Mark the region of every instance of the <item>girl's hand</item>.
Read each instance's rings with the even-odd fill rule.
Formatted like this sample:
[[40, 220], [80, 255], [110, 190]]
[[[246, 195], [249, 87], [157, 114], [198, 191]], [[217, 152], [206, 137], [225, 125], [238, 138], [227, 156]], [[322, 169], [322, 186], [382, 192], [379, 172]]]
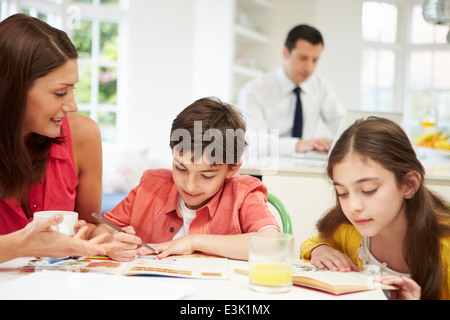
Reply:
[[332, 271], [348, 272], [351, 271], [359, 271], [359, 267], [347, 258], [344, 254], [337, 250], [327, 245], [320, 245], [314, 249], [311, 253], [311, 263], [315, 266], [320, 269], [324, 269], [326, 268]]
[[391, 300], [420, 300], [421, 296], [421, 287], [413, 280], [409, 278], [401, 276], [387, 275], [382, 275], [380, 283], [387, 285], [393, 285], [399, 287], [399, 290], [391, 290]]
[[[170, 255], [181, 254], [190, 254], [194, 252], [193, 243], [193, 235], [188, 235], [172, 241], [158, 244], [150, 244], [150, 246], [156, 249], [159, 253], [157, 256], [158, 259], [163, 259]], [[145, 247], [141, 247], [138, 251], [138, 255], [147, 255], [153, 253]]]
[[130, 261], [134, 259], [137, 253], [137, 248], [142, 242], [140, 238], [135, 235], [135, 230], [131, 225], [122, 229], [126, 232], [124, 233], [120, 232], [116, 232], [113, 234], [109, 243], [103, 245], [105, 249], [107, 255], [112, 259], [118, 261]]

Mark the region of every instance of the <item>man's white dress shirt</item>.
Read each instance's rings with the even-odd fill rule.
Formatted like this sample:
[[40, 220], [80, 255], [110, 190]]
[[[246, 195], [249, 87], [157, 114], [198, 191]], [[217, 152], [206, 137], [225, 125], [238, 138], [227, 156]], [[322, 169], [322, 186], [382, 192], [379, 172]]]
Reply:
[[[299, 139], [292, 137], [296, 100], [293, 90], [296, 86], [285, 74], [282, 66], [270, 73], [252, 81], [245, 85], [240, 94], [238, 107], [242, 112], [247, 125], [249, 149], [251, 156], [255, 156], [257, 151], [261, 156], [261, 145], [266, 146], [261, 140], [263, 135], [257, 133], [265, 130], [269, 136], [272, 129], [279, 130], [279, 154], [283, 156], [292, 155], [295, 151], [295, 146]], [[323, 77], [313, 74], [304, 82], [300, 84], [303, 113], [303, 132], [302, 139], [306, 140], [318, 138], [334, 139], [337, 131], [345, 113], [345, 110], [338, 100], [334, 91], [328, 82]], [[262, 154], [271, 156], [266, 151]]]

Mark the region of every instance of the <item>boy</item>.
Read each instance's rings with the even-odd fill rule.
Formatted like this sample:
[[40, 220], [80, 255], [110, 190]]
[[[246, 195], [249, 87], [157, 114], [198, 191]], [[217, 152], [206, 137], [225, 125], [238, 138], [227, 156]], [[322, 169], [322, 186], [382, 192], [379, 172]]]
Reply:
[[173, 254], [188, 254], [196, 251], [243, 260], [248, 259], [248, 247], [249, 233], [260, 232], [279, 232], [278, 224], [268, 208], [266, 201], [267, 191], [265, 187], [258, 179], [237, 174], [245, 147], [245, 123], [236, 109], [215, 99], [205, 98], [195, 102], [180, 113], [172, 124], [170, 145], [173, 155], [173, 163], [172, 170], [160, 169], [146, 171], [137, 187], [130, 192], [128, 196], [112, 210], [104, 214], [105, 218], [123, 228], [127, 233], [117, 233], [103, 223], [92, 232], [92, 237], [107, 231], [113, 235], [111, 242], [105, 246], [106, 253], [113, 259], [121, 261], [132, 260], [136, 254], [142, 255], [150, 253], [146, 248], [138, 248], [141, 240], [152, 245], [159, 252], [158, 259]]

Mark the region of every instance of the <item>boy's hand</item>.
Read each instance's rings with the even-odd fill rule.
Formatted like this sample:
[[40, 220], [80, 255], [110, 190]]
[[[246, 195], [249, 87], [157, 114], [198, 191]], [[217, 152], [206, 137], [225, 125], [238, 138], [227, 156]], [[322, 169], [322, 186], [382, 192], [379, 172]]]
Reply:
[[131, 225], [122, 229], [126, 232], [124, 233], [120, 232], [116, 232], [113, 234], [109, 243], [103, 245], [105, 249], [107, 255], [112, 259], [118, 261], [130, 261], [134, 259], [137, 253], [137, 248], [142, 242], [140, 238], [135, 235], [135, 230]]
[[[188, 235], [172, 241], [159, 244], [151, 244], [151, 247], [155, 248], [159, 253], [157, 256], [158, 259], [163, 259], [170, 255], [181, 254], [190, 254], [194, 252], [193, 244], [193, 235]], [[146, 255], [154, 253], [144, 247], [141, 247], [136, 254], [141, 255]]]
[[359, 271], [359, 267], [347, 258], [344, 254], [337, 250], [326, 245], [320, 245], [314, 249], [311, 253], [311, 263], [315, 266], [320, 269], [324, 269], [326, 268], [332, 271], [348, 272], [351, 271]]

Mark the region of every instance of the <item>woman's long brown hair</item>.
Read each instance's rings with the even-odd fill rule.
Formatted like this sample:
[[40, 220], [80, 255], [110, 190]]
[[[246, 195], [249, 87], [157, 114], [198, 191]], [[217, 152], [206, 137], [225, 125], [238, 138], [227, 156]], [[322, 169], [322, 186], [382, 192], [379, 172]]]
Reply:
[[[422, 299], [440, 299], [442, 283], [442, 269], [440, 255], [440, 241], [442, 237], [450, 236], [450, 211], [445, 200], [427, 188], [424, 184], [425, 169], [417, 158], [414, 150], [405, 132], [395, 123], [386, 119], [375, 117], [370, 117], [366, 120], [359, 120], [345, 131], [335, 145], [330, 155], [327, 170], [328, 175], [333, 181], [333, 167], [338, 163], [349, 153], [356, 153], [363, 157], [367, 157], [380, 164], [395, 175], [398, 184], [409, 183], [405, 179], [406, 174], [412, 171], [418, 172], [421, 176], [421, 183], [413, 198], [405, 200], [408, 225], [405, 239], [404, 256], [411, 272], [411, 276], [422, 288]], [[344, 214], [337, 198], [336, 206], [332, 209], [318, 222], [317, 227], [322, 238], [326, 239], [331, 237], [341, 223], [350, 223]]]
[[22, 134], [22, 125], [25, 115], [27, 103], [27, 94], [36, 79], [43, 77], [69, 60], [78, 58], [77, 51], [67, 36], [65, 32], [54, 28], [39, 20], [22, 14], [16, 14], [6, 19], [0, 23], [0, 126], [1, 130], [0, 139], [0, 199], [14, 196], [28, 198], [28, 191], [30, 186], [39, 181], [45, 172], [47, 156], [52, 142], [57, 142], [61, 139], [52, 139], [32, 133], [24, 138]]

